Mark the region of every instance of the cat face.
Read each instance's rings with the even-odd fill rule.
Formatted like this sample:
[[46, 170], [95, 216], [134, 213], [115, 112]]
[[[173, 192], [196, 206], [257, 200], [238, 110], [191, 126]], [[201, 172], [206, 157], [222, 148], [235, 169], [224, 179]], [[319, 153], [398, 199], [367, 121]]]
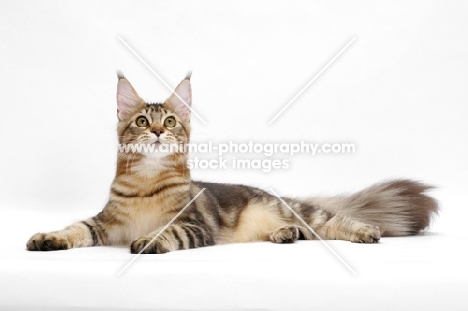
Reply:
[[189, 142], [190, 134], [190, 122], [191, 88], [189, 78], [184, 79], [176, 88], [174, 93], [162, 104], [152, 104], [144, 102], [130, 84], [123, 76], [119, 76], [117, 91], [117, 115], [119, 119], [118, 129], [119, 143], [122, 144], [138, 146], [138, 148], [131, 149], [132, 153], [139, 153], [147, 157], [163, 157], [181, 151], [181, 144], [185, 144]]

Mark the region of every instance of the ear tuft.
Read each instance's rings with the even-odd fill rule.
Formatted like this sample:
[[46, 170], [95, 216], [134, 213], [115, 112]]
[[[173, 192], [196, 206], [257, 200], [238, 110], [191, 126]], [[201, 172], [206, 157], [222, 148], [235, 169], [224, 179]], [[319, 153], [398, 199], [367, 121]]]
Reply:
[[118, 80], [123, 79], [125, 79], [125, 77], [122, 71], [121, 70], [117, 70], [117, 74]]
[[124, 78], [122, 74], [118, 72], [118, 79], [119, 77], [117, 88], [117, 111], [118, 117], [120, 121], [127, 119], [137, 106], [145, 103], [136, 92], [128, 80]]

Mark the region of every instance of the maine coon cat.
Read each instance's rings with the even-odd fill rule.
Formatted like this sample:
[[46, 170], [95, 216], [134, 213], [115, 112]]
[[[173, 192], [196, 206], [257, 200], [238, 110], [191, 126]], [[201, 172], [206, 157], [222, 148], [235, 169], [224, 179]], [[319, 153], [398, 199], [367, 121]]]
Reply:
[[[78, 247], [101, 245], [129, 245], [132, 253], [162, 253], [217, 244], [269, 240], [275, 243], [291, 243], [298, 239], [316, 239], [315, 235], [302, 223], [280, 199], [260, 189], [243, 185], [221, 184], [192, 181], [187, 165], [188, 155], [184, 152], [161, 153], [153, 152], [118, 152], [115, 178], [111, 186], [108, 202], [102, 211], [95, 216], [54, 232], [34, 234], [27, 243], [27, 249], [33, 251], [63, 250]], [[409, 180], [394, 180], [374, 185], [356, 194], [326, 198], [313, 198], [303, 199], [286, 197], [282, 198], [322, 239], [335, 239], [366, 243], [378, 242], [381, 236], [401, 236], [415, 234], [429, 225], [432, 214], [438, 213], [438, 206], [435, 200], [424, 193], [432, 187]], [[174, 93], [163, 103], [154, 104], [143, 101], [126, 78], [119, 73], [117, 88], [117, 130], [120, 144], [141, 144], [152, 145], [156, 149], [190, 142], [191, 93], [190, 75], [186, 77], [176, 88]], [[147, 245], [204, 187], [205, 189], [151, 244]]]

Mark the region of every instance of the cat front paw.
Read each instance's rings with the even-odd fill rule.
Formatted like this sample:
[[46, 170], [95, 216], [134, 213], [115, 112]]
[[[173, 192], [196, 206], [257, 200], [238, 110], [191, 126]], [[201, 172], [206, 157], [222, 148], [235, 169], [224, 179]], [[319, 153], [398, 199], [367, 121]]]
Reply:
[[70, 248], [70, 244], [68, 240], [62, 236], [56, 233], [37, 233], [30, 238], [26, 244], [27, 250], [32, 251], [49, 251], [62, 250], [66, 250]]
[[149, 237], [143, 237], [133, 241], [130, 247], [131, 253], [136, 254], [142, 253], [143, 254], [162, 254], [168, 252], [172, 250], [170, 244], [166, 241], [158, 238], [153, 241], [153, 238]]
[[381, 235], [381, 233], [379, 227], [370, 225], [364, 225], [352, 236], [351, 241], [351, 242], [360, 243], [378, 243], [380, 239]]

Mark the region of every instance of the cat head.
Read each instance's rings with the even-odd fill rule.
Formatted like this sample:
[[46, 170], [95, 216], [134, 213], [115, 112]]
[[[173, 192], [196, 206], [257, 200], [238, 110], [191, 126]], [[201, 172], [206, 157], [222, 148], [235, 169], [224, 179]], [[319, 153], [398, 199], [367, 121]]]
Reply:
[[127, 79], [120, 73], [118, 74], [117, 97], [118, 135], [120, 144], [135, 147], [126, 151], [132, 153], [139, 153], [151, 157], [163, 157], [171, 154], [176, 153], [176, 147], [188, 143], [190, 138], [191, 94], [190, 74], [175, 88], [174, 92], [167, 100], [162, 103], [147, 103], [140, 97]]

